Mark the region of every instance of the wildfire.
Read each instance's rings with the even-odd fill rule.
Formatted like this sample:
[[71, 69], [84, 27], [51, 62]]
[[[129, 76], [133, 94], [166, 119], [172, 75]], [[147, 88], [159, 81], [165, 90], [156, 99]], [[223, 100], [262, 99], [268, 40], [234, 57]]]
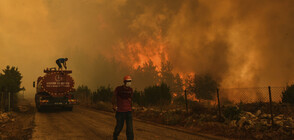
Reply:
[[139, 67], [144, 65], [144, 63], [146, 63], [151, 60], [156, 67], [157, 70], [160, 70], [161, 66], [161, 62], [168, 61], [168, 56], [166, 52], [167, 47], [167, 42], [163, 40], [159, 35], [156, 39], [149, 39], [142, 41], [121, 41], [118, 46], [120, 47], [115, 46], [115, 51], [114, 49], [115, 55], [115, 59], [119, 62], [125, 63], [129, 66], [135, 69]]
[[[165, 41], [159, 36], [155, 39], [149, 39], [146, 41], [121, 41], [118, 45], [119, 47], [115, 46], [114, 48], [117, 49], [113, 52], [115, 52], [114, 59], [119, 62], [123, 63], [134, 69], [136, 69], [140, 66], [142, 66], [150, 61], [151, 61], [156, 68], [158, 72], [161, 68], [162, 61], [163, 62], [169, 61], [169, 57], [167, 51], [168, 45], [167, 41]], [[193, 77], [194, 73], [190, 72], [191, 73], [187, 73], [180, 71], [176, 70], [178, 71], [173, 71], [174, 74], [179, 74], [180, 78], [183, 79], [183, 85], [184, 83], [183, 89], [186, 89], [185, 80], [189, 77]], [[188, 94], [187, 97], [188, 99], [193, 101], [197, 101], [196, 97], [192, 94]], [[176, 97], [180, 95], [177, 93], [172, 93], [172, 97]], [[184, 97], [184, 92], [182, 94]]]

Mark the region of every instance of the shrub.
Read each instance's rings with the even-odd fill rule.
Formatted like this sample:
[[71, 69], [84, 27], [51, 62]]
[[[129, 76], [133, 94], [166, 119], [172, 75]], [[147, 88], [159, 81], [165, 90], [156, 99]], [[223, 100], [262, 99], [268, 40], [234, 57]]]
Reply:
[[207, 109], [204, 107], [204, 105], [198, 102], [193, 102], [189, 103], [191, 104], [192, 113], [193, 112], [197, 114], [203, 113], [206, 112]]
[[287, 103], [294, 104], [294, 85], [290, 85], [292, 86], [287, 86], [286, 88], [282, 93], [282, 101], [283, 103]]
[[224, 116], [228, 119], [233, 120], [239, 120], [240, 118], [241, 111], [238, 107], [234, 106], [227, 106], [229, 107], [225, 107], [223, 111]]
[[184, 96], [181, 96], [174, 98], [173, 102], [174, 100], [174, 104], [183, 105], [185, 104], [185, 100]]
[[182, 119], [181, 115], [176, 113], [171, 112], [167, 112], [163, 114], [163, 119], [165, 122], [165, 124], [171, 125], [175, 125], [181, 122], [182, 120]]

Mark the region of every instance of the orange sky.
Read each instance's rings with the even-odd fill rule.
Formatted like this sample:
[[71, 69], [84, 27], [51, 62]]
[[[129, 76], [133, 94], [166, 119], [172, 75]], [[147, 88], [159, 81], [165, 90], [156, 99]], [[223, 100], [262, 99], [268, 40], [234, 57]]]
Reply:
[[[294, 55], [293, 39], [294, 35], [293, 20], [294, 11], [292, 7], [294, 1], [289, 0], [275, 1], [255, 1], [227, 0], [223, 1], [213, 0], [209, 1], [205, 0], [192, 1], [186, 0], [163, 1], [133, 0], [47, 0], [0, 0], [0, 68], [3, 69], [7, 65], [17, 66], [23, 75], [23, 84], [26, 88], [28, 93], [33, 93], [32, 83], [42, 72], [43, 68], [55, 66], [55, 60], [60, 57], [69, 57], [68, 67], [74, 71], [73, 76], [76, 80], [78, 85], [83, 84], [89, 85], [92, 89], [102, 84], [109, 84], [103, 81], [111, 76], [106, 68], [107, 62], [111, 58], [124, 64], [132, 66], [142, 64], [147, 57], [155, 61], [158, 66], [158, 59], [168, 59], [174, 66], [175, 72], [190, 73], [211, 73], [220, 80], [223, 86], [228, 87], [283, 85], [294, 79], [293, 69]], [[114, 85], [120, 84], [120, 80], [115, 83], [110, 83]]]

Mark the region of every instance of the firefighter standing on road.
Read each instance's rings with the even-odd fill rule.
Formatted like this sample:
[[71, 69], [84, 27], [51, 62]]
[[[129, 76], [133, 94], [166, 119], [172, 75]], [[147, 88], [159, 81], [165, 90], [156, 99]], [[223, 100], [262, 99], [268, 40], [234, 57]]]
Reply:
[[62, 71], [62, 65], [60, 64], [63, 64], [64, 68], [67, 69], [66, 62], [68, 59], [69, 58], [60, 58], [56, 60], [56, 64], [58, 65], [58, 70], [60, 70], [61, 69]]
[[115, 90], [114, 95], [112, 98], [112, 102], [114, 111], [116, 111], [116, 115], [115, 116], [116, 120], [116, 124], [113, 135], [113, 140], [117, 140], [117, 138], [122, 130], [124, 125], [124, 121], [126, 121], [126, 132], [127, 140], [133, 140], [134, 138], [133, 130], [132, 111], [132, 102], [133, 90], [130, 86], [132, 80], [130, 76], [125, 76], [124, 79], [124, 85], [120, 86], [118, 86]]

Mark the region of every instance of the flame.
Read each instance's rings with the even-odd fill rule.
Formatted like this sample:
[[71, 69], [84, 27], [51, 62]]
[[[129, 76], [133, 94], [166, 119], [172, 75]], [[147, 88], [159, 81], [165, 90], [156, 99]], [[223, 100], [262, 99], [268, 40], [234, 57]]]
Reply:
[[188, 94], [187, 96], [187, 100], [188, 99], [192, 101], [198, 101], [200, 100], [196, 98], [195, 95], [196, 94]]
[[116, 61], [124, 63], [129, 66], [135, 69], [143, 65], [151, 60], [156, 68], [156, 70], [160, 70], [161, 66], [161, 63], [166, 61], [169, 60], [168, 57], [166, 50], [167, 48], [167, 42], [163, 40], [161, 36], [159, 36], [155, 39], [147, 39], [146, 41], [142, 41], [136, 40], [137, 41], [130, 40], [126, 41], [122, 41], [115, 46], [113, 47], [115, 55], [112, 54], [108, 56], [114, 56], [114, 57]]
[[[121, 41], [118, 45], [119, 47], [115, 46], [116, 50], [112, 51], [115, 53], [115, 60], [124, 63], [134, 69], [139, 68], [137, 67], [142, 66], [150, 61], [152, 61], [153, 64], [158, 72], [161, 68], [161, 63], [169, 60], [169, 57], [167, 52], [167, 48], [168, 44], [166, 40], [165, 42], [160, 35], [155, 39], [149, 39], [146, 41], [134, 41], [130, 40], [126, 41]], [[183, 79], [183, 90], [187, 89], [186, 88], [185, 81], [188, 77], [192, 77], [196, 74], [192, 72], [175, 71], [174, 69], [173, 74], [178, 73], [181, 79]], [[195, 96], [194, 94], [187, 94], [187, 96], [188, 100], [197, 101], [199, 101]], [[183, 91], [183, 93], [182, 94], [174, 93], [172, 93], [172, 97], [174, 98], [181, 95], [181, 96], [185, 96]]]
[[173, 98], [178, 96], [177, 93], [172, 93], [172, 96]]

